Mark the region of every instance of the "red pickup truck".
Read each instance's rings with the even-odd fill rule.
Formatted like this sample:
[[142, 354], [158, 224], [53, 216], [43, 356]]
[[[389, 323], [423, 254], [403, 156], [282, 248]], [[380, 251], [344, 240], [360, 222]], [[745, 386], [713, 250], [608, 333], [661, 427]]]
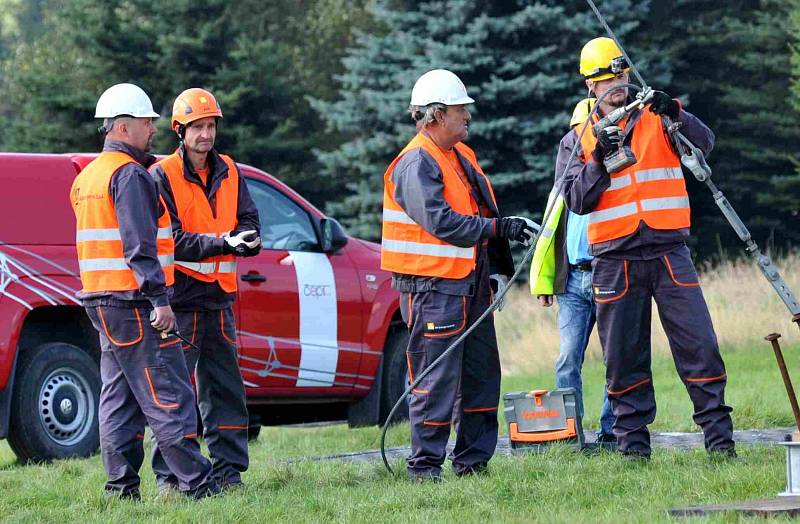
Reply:
[[[274, 177], [242, 163], [240, 169], [261, 216], [263, 248], [258, 256], [238, 260], [239, 289], [236, 304], [240, 368], [246, 385], [253, 433], [265, 425], [348, 418], [352, 426], [380, 423], [406, 386], [405, 349], [407, 334], [399, 314], [398, 295], [390, 287], [390, 275], [380, 270], [378, 245], [347, 236], [339, 225]], [[0, 406], [0, 432], [21, 460], [40, 460], [91, 455], [98, 448], [99, 340], [75, 295], [80, 288], [75, 247], [75, 220], [67, 197], [74, 177], [95, 155], [75, 154], [54, 155], [0, 153]]]

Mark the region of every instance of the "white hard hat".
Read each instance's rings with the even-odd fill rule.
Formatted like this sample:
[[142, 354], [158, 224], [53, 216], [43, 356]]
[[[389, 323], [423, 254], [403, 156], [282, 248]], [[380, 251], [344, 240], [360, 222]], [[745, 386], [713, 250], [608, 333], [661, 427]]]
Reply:
[[155, 113], [150, 99], [146, 93], [139, 87], [133, 84], [125, 83], [121, 83], [110, 87], [101, 95], [97, 102], [95, 118], [113, 118], [122, 115], [127, 115], [138, 118], [143, 118], [150, 117], [154, 118], [159, 117], [159, 114]]
[[453, 72], [443, 69], [435, 69], [427, 72], [418, 78], [412, 90], [411, 99], [410, 104], [414, 106], [424, 106], [434, 103], [441, 103], [447, 105], [461, 105], [474, 103], [474, 100], [467, 95], [466, 89], [463, 83]]

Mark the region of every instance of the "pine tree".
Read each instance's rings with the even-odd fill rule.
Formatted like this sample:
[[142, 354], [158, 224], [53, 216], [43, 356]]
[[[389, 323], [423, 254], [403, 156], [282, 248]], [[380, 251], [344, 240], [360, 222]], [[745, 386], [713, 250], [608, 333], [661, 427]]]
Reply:
[[[727, 195], [757, 241], [762, 245], [783, 247], [800, 241], [800, 224], [797, 217], [800, 195], [792, 157], [800, 134], [797, 124], [798, 112], [791, 104], [790, 81], [791, 68], [789, 42], [800, 26], [791, 24], [790, 9], [792, 3], [779, 0], [673, 0], [654, 4], [653, 16], [645, 23], [646, 32], [654, 35], [654, 45], [667, 49], [675, 58], [673, 83], [667, 86], [671, 95], [681, 96], [688, 110], [700, 117], [716, 134], [716, 145], [708, 160], [716, 183]], [[687, 172], [692, 200], [692, 244], [703, 258], [723, 250], [739, 254], [742, 244], [711, 198], [705, 186], [697, 182]]]
[[[437, 0], [397, 6], [397, 2], [377, 1], [372, 13], [378, 27], [371, 34], [362, 34], [344, 61], [347, 71], [339, 77], [341, 87], [339, 99], [332, 103], [318, 101], [314, 104], [333, 130], [342, 134], [344, 142], [336, 149], [317, 153], [327, 176], [348, 188], [348, 196], [327, 206], [330, 213], [342, 219], [354, 235], [379, 238], [383, 173], [391, 160], [416, 132], [407, 112], [410, 92], [416, 78], [429, 69], [447, 68], [459, 75], [477, 104], [469, 108], [473, 115], [468, 142], [495, 186], [502, 213], [540, 215], [553, 181], [553, 167], [557, 144], [568, 129], [569, 115], [576, 101], [585, 96], [585, 88], [578, 72], [578, 57], [583, 43], [604, 33], [584, 1], [510, 2], [485, 2], [477, 0]], [[601, 6], [623, 41], [631, 36], [631, 49], [650, 68], [652, 78], [665, 82], [669, 77], [665, 61], [640, 49], [633, 36], [640, 19], [647, 15], [649, 3], [624, 0], [607, 0]]]
[[117, 82], [134, 82], [146, 90], [162, 118], [156, 121], [159, 130], [153, 149], [161, 154], [173, 151], [178, 140], [170, 128], [171, 105], [178, 93], [191, 86], [211, 89], [219, 99], [224, 115], [218, 134], [218, 148], [239, 160], [271, 172], [317, 203], [328, 194], [316, 176], [318, 166], [312, 150], [315, 145], [329, 143], [337, 137], [324, 134], [324, 125], [305, 97], [312, 95], [323, 99], [335, 96], [329, 78], [343, 68], [339, 60], [357, 27], [367, 23], [362, 0], [315, 0], [300, 3], [290, 0], [265, 3], [259, 0], [206, 0], [201, 9], [195, 0], [102, 0], [32, 0], [25, 9], [19, 7], [16, 12], [20, 20], [32, 17], [34, 4], [41, 8], [42, 26], [38, 38], [20, 38], [13, 55], [0, 65], [0, 129], [0, 146], [6, 150], [55, 152], [96, 150], [101, 146], [93, 111], [97, 97], [106, 88]]

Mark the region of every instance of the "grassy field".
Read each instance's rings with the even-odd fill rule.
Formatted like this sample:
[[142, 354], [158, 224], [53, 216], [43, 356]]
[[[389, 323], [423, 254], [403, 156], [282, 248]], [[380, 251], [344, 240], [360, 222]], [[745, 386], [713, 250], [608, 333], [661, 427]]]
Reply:
[[[672, 507], [775, 496], [785, 485], [783, 449], [767, 446], [740, 446], [740, 459], [731, 463], [710, 461], [702, 451], [656, 451], [650, 465], [631, 464], [612, 454], [588, 457], [559, 446], [544, 454], [521, 458], [499, 457], [492, 461], [490, 476], [458, 480], [448, 472], [442, 485], [410, 485], [402, 475], [389, 476], [378, 463], [355, 464], [309, 461], [307, 457], [377, 448], [379, 428], [349, 429], [344, 425], [318, 427], [264, 428], [259, 440], [251, 446], [252, 467], [245, 477], [248, 486], [245, 491], [195, 504], [179, 499], [157, 500], [153, 476], [146, 464], [143, 468], [143, 504], [104, 500], [100, 492], [105, 476], [99, 458], [42, 465], [18, 465], [5, 444], [0, 445], [0, 522], [117, 522], [140, 521], [165, 522], [487, 522], [647, 522], [667, 520], [666, 510]], [[727, 399], [734, 408], [734, 421], [738, 428], [788, 426], [792, 420], [772, 354], [762, 345], [725, 352], [730, 379]], [[655, 360], [654, 372], [659, 408], [655, 429], [692, 430], [691, 408], [669, 358], [661, 357]], [[503, 378], [504, 392], [551, 386], [549, 370], [532, 374]], [[588, 425], [594, 423], [600, 406], [590, 391], [600, 391], [603, 366], [595, 361], [587, 363]], [[408, 426], [397, 425], [388, 433], [388, 446], [408, 445]], [[787, 355], [797, 355], [800, 346], [787, 347]], [[402, 473], [403, 465], [399, 460], [394, 468]], [[726, 521], [730, 518], [717, 517], [708, 521]]]
[[[785, 484], [783, 448], [768, 446], [740, 446], [740, 459], [734, 462], [711, 462], [702, 451], [656, 451], [651, 464], [632, 464], [611, 453], [587, 458], [564, 447], [554, 447], [546, 453], [519, 458], [499, 457], [493, 460], [489, 476], [458, 480], [448, 472], [442, 485], [410, 485], [402, 475], [390, 476], [379, 463], [355, 464], [306, 460], [315, 456], [377, 448], [379, 428], [351, 430], [344, 425], [334, 426], [265, 428], [251, 448], [251, 469], [245, 474], [246, 490], [195, 504], [178, 498], [158, 499], [150, 467], [143, 466], [143, 504], [105, 500], [100, 491], [105, 477], [99, 458], [42, 465], [19, 465], [5, 443], [0, 443], [0, 521], [5, 522], [346, 522], [648, 522], [669, 520], [665, 511], [671, 507], [769, 497], [781, 492]], [[794, 423], [770, 346], [761, 338], [772, 331], [783, 331], [785, 356], [792, 372], [800, 365], [800, 333], [760, 277], [748, 264], [732, 264], [703, 276], [707, 294], [729, 373], [728, 403], [734, 407], [734, 424], [738, 429], [789, 426]], [[505, 369], [503, 392], [553, 387], [552, 362], [558, 348], [554, 310], [542, 310], [522, 290], [515, 292], [506, 311], [496, 315]], [[689, 402], [664, 343], [657, 334], [653, 368], [659, 411], [653, 430], [695, 431]], [[586, 428], [596, 427], [604, 370], [596, 349], [585, 365]], [[388, 446], [408, 445], [409, 433], [406, 424], [391, 428], [387, 441]], [[796, 289], [800, 278], [800, 259], [794, 257], [782, 265], [795, 268], [786, 272]], [[738, 520], [730, 515], [700, 520], [718, 522]], [[394, 468], [403, 472], [400, 460]]]

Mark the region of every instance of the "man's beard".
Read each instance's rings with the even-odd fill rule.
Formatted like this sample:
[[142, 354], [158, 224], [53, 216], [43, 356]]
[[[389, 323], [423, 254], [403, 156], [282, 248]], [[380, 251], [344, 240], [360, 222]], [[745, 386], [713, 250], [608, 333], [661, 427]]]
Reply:
[[[606, 103], [611, 107], [617, 108], [622, 107], [626, 105], [627, 97], [627, 93], [625, 93], [622, 91], [613, 91], [615, 92], [610, 92], [606, 98], [607, 102]], [[624, 93], [624, 96], [620, 97], [619, 94]], [[617, 97], [619, 97], [619, 101], [617, 101]]]

